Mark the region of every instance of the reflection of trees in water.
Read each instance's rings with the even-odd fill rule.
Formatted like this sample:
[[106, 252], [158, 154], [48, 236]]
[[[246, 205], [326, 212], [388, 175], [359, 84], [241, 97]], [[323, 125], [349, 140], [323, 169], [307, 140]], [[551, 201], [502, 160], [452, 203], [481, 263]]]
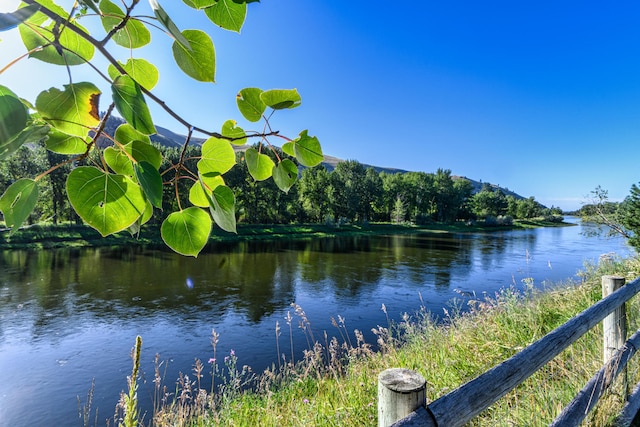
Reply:
[[434, 286], [438, 288], [445, 288], [450, 286], [451, 282], [468, 276], [473, 258], [472, 249], [473, 245], [469, 236], [458, 234], [439, 234], [424, 233], [420, 234], [392, 236], [385, 239], [382, 244], [392, 256], [389, 263], [385, 265], [385, 274], [388, 282], [397, 282], [399, 286]]
[[536, 230], [523, 230], [523, 231], [504, 233], [490, 233], [478, 235], [474, 242], [479, 254], [480, 267], [485, 271], [493, 270], [500, 267], [505, 264], [507, 254], [514, 254], [513, 248], [525, 247], [527, 249], [520, 251], [523, 253], [516, 255], [523, 258], [524, 262], [528, 262], [528, 256], [535, 251], [537, 237]]
[[[0, 253], [0, 267], [9, 273], [2, 276], [3, 288], [0, 310], [5, 311], [13, 304], [32, 300], [35, 330], [46, 331], [50, 323], [79, 313], [100, 318], [124, 320], [159, 314], [184, 319], [207, 315], [213, 324], [228, 314], [241, 314], [252, 322], [258, 322], [264, 317], [286, 307], [295, 300], [296, 287], [301, 283], [311, 291], [355, 300], [373, 294], [382, 281], [400, 286], [424, 286], [447, 287], [458, 278], [468, 274], [473, 259], [472, 250], [477, 241], [465, 235], [416, 234], [403, 236], [344, 237], [298, 241], [257, 241], [215, 244], [197, 259], [178, 256], [171, 253], [133, 248], [70, 249], [42, 251], [6, 251]], [[483, 256], [499, 254], [505, 244], [498, 239], [489, 251], [483, 246]]]

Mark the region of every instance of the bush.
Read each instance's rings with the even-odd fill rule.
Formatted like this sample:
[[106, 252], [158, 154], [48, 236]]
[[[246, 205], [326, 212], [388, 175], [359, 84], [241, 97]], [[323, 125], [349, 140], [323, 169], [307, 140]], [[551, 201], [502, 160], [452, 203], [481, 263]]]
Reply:
[[497, 225], [508, 226], [514, 225], [513, 224], [513, 217], [509, 215], [501, 216], [503, 215], [497, 217]]

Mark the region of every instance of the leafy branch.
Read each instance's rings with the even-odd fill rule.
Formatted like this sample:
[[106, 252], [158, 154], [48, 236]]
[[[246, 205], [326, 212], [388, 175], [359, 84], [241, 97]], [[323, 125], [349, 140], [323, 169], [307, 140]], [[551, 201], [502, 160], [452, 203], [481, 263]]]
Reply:
[[[213, 221], [224, 230], [236, 232], [234, 192], [225, 185], [224, 176], [236, 163], [234, 145], [243, 146], [251, 139], [259, 138], [259, 148], [246, 148], [245, 156], [249, 173], [258, 181], [272, 178], [280, 189], [287, 192], [298, 179], [298, 165], [289, 159], [281, 159], [268, 139], [272, 137], [284, 138], [283, 152], [293, 157], [303, 166], [311, 167], [320, 163], [323, 157], [319, 141], [305, 130], [295, 139], [285, 137], [271, 127], [270, 121], [275, 111], [299, 107], [301, 98], [296, 89], [263, 90], [256, 88], [246, 88], [239, 91], [236, 102], [241, 115], [249, 122], [265, 121], [263, 132], [246, 132], [233, 120], [226, 120], [219, 132], [199, 128], [177, 113], [152, 92], [160, 74], [154, 64], [130, 54], [126, 64], [117, 60], [113, 48], [106, 47], [110, 41], [130, 52], [149, 43], [151, 38], [148, 27], [159, 28], [174, 39], [171, 49], [176, 64], [188, 76], [202, 82], [214, 82], [215, 53], [210, 35], [200, 30], [180, 30], [156, 0], [149, 0], [154, 16], [135, 15], [140, 0], [131, 0], [124, 10], [110, 0], [83, 0], [66, 10], [50, 0], [23, 0], [26, 6], [10, 14], [0, 14], [0, 32], [17, 28], [28, 53], [8, 64], [3, 70], [26, 58], [66, 67], [71, 79], [62, 89], [51, 88], [40, 93], [34, 103], [26, 102], [8, 87], [0, 86], [0, 159], [7, 158], [24, 144], [42, 142], [50, 152], [71, 156], [33, 179], [25, 177], [10, 185], [0, 198], [0, 209], [8, 226], [17, 229], [36, 206], [40, 179], [66, 165], [74, 166], [67, 176], [66, 189], [69, 201], [79, 216], [104, 236], [127, 229], [135, 235], [151, 217], [153, 210], [162, 208], [163, 185], [173, 185], [179, 211], [169, 213], [161, 226], [162, 239], [177, 253], [197, 256], [208, 240]], [[174, 171], [174, 178], [164, 183], [161, 172], [162, 156], [149, 137], [157, 132], [147, 104], [148, 98], [188, 130], [178, 161], [168, 169]], [[244, 22], [249, 1], [212, 0], [184, 3], [202, 12], [218, 26], [231, 31], [239, 31]], [[109, 84], [113, 101], [102, 118], [98, 113], [101, 90], [91, 82], [73, 82], [71, 70], [75, 65], [88, 65]], [[195, 131], [209, 137], [202, 145], [195, 169], [188, 168], [186, 153]], [[106, 34], [99, 39], [79, 24], [79, 18], [97, 17]], [[105, 124], [115, 109], [125, 121], [112, 135], [105, 134]], [[192, 181], [188, 196], [191, 207], [182, 208], [180, 182], [184, 179]], [[108, 62], [107, 70], [100, 70], [92, 61], [96, 51]], [[81, 165], [94, 152], [98, 152], [99, 162], [92, 166]], [[276, 154], [276, 162], [261, 152], [263, 142]], [[113, 143], [106, 148], [98, 147], [96, 143], [102, 135]], [[86, 14], [90, 8], [96, 15]]]

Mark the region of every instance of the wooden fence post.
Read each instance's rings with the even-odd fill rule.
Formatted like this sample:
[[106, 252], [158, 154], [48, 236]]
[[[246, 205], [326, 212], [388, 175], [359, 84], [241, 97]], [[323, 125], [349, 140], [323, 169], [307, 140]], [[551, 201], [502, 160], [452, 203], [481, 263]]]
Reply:
[[[625, 304], [623, 304], [615, 310], [603, 320], [603, 356], [605, 365], [609, 360], [624, 344], [627, 338], [626, 321], [626, 311]], [[626, 280], [622, 277], [606, 275], [602, 277], [602, 297], [604, 298], [623, 286]]]
[[391, 425], [395, 422], [407, 416], [417, 409], [426, 404], [426, 381], [422, 375], [414, 371], [408, 369], [398, 368], [393, 368], [383, 371], [378, 377], [378, 427], [387, 427]]

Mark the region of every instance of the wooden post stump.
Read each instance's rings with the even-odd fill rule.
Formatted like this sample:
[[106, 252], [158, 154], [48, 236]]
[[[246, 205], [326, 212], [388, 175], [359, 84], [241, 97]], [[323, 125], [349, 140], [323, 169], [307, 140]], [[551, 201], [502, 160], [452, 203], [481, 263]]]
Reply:
[[378, 377], [378, 427], [387, 427], [391, 425], [395, 422], [407, 416], [417, 409], [426, 404], [426, 381], [422, 375], [412, 370], [401, 368], [393, 368], [383, 371]]
[[[603, 321], [603, 358], [605, 365], [609, 360], [624, 344], [627, 338], [626, 321], [626, 311], [625, 304], [623, 304], [606, 317]], [[620, 288], [625, 284], [625, 279], [621, 277], [607, 275], [602, 277], [602, 297], [604, 298]]]

